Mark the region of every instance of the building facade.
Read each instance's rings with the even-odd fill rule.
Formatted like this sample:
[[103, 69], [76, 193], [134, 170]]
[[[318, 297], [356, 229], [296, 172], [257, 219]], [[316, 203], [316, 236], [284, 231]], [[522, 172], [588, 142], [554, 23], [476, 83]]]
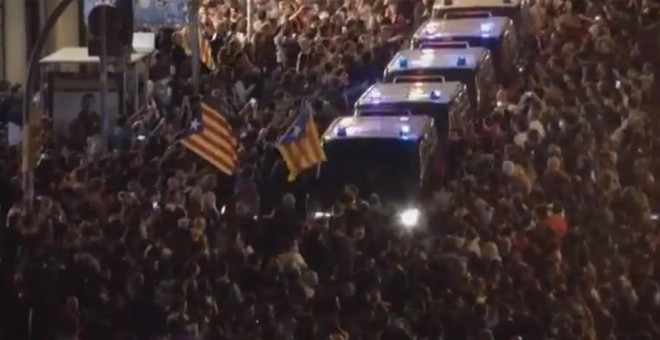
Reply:
[[0, 80], [4, 80], [5, 78], [5, 32], [7, 31], [5, 25], [5, 0], [0, 0], [0, 32], [2, 32], [0, 35]]
[[[29, 55], [36, 42], [39, 32], [45, 23], [49, 15], [61, 0], [0, 0], [0, 51], [0, 80], [5, 80], [11, 83], [24, 83], [27, 72]], [[64, 47], [80, 46], [82, 6], [82, 0], [75, 0], [67, 9], [58, 21], [50, 35], [48, 43], [43, 51], [45, 55]]]
[[4, 53], [5, 55], [4, 32], [6, 31], [4, 21], [4, 4], [5, 0], [0, 0], [0, 32], [3, 32], [0, 35], [0, 80], [5, 80], [5, 58]]

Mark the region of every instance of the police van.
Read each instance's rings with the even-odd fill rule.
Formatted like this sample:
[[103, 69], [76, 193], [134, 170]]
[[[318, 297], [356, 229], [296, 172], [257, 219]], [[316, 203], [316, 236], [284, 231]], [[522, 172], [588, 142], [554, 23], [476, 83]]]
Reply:
[[385, 82], [400, 83], [435, 82], [456, 81], [465, 84], [471, 108], [479, 114], [489, 114], [495, 101], [496, 88], [495, 83], [495, 70], [490, 53], [486, 48], [470, 47], [468, 48], [435, 50], [429, 49], [402, 50], [397, 53], [385, 68], [383, 79]]
[[466, 88], [464, 84], [457, 82], [416, 82], [414, 83], [376, 83], [366, 90], [355, 103], [354, 110], [354, 116], [376, 116], [407, 115], [424, 115], [432, 117], [440, 139], [446, 139], [450, 132], [456, 130], [460, 131], [464, 130], [471, 117], [471, 110]]
[[491, 53], [496, 70], [497, 78], [500, 83], [507, 83], [517, 71], [520, 46], [512, 21], [505, 17], [488, 17], [484, 18], [474, 18], [450, 20], [434, 19], [428, 20], [419, 27], [411, 39], [412, 49], [440, 49], [470, 47], [480, 47], [487, 48]]
[[520, 33], [525, 32], [529, 29], [523, 26], [523, 15], [527, 15], [522, 12], [529, 12], [529, 2], [526, 0], [435, 0], [432, 11], [434, 19], [452, 19], [474, 17], [481, 17], [488, 15], [495, 17], [506, 17], [512, 19], [519, 32]]
[[376, 192], [384, 201], [395, 203], [402, 216], [415, 215], [414, 206], [430, 187], [437, 140], [433, 119], [426, 116], [405, 116], [381, 116], [341, 117], [336, 119], [325, 132], [322, 138], [326, 159], [318, 168], [308, 201], [308, 210], [311, 216], [317, 218], [329, 217], [331, 205], [339, 198], [345, 186], [354, 185], [360, 189], [360, 193], [366, 196]]

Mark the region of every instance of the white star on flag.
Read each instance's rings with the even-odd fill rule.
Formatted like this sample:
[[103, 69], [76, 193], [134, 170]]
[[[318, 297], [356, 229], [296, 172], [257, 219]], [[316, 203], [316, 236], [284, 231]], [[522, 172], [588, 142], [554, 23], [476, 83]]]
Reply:
[[197, 130], [201, 127], [201, 123], [198, 119], [194, 119], [191, 123], [191, 129], [193, 130]]
[[293, 127], [292, 136], [297, 138], [300, 134], [302, 130], [300, 126], [296, 125]]

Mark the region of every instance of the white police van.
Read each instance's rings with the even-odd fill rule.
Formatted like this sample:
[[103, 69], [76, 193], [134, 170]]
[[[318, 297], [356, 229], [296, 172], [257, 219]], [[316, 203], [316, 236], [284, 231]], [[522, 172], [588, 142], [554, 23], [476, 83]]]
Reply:
[[485, 15], [496, 17], [506, 17], [512, 19], [517, 28], [519, 33], [526, 32], [529, 28], [523, 27], [524, 23], [523, 16], [529, 14], [523, 12], [529, 12], [529, 0], [436, 0], [433, 5], [432, 14], [433, 18], [438, 19], [451, 19], [475, 17], [481, 17]]
[[354, 110], [354, 116], [422, 115], [433, 117], [439, 139], [447, 139], [450, 132], [454, 130], [464, 130], [472, 115], [466, 87], [463, 83], [456, 82], [417, 82], [413, 83], [376, 83], [366, 90], [355, 103]]
[[485, 18], [472, 18], [451, 20], [431, 19], [419, 26], [411, 40], [411, 48], [416, 49], [439, 49], [473, 47], [480, 47], [487, 48], [491, 53], [499, 83], [506, 83], [518, 72], [518, 62], [520, 46], [512, 20], [505, 17], [487, 17]]
[[474, 47], [467, 48], [434, 50], [430, 49], [400, 50], [388, 64], [385, 69], [383, 78], [384, 82], [401, 83], [434, 82], [456, 81], [466, 85], [468, 96], [472, 110], [479, 114], [489, 114], [495, 104], [495, 95], [497, 90], [495, 84], [495, 71], [490, 53], [487, 49]]
[[322, 138], [326, 159], [319, 167], [308, 200], [308, 209], [312, 217], [318, 218], [329, 217], [332, 205], [347, 185], [356, 185], [362, 194], [367, 196], [374, 192], [386, 201], [395, 203], [400, 216], [406, 218], [406, 224], [415, 224], [410, 215], [418, 215], [415, 205], [430, 187], [435, 150], [437, 143], [433, 119], [428, 116], [358, 116], [337, 118], [327, 129]]

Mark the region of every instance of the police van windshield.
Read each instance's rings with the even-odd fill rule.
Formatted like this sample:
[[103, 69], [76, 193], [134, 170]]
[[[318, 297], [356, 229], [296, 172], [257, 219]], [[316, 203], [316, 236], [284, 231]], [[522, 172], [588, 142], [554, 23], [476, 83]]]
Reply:
[[[452, 40], [425, 39], [420, 39], [416, 43], [416, 48], [423, 49], [447, 49], [466, 48], [471, 46], [467, 41], [462, 41], [458, 38], [452, 37]], [[457, 38], [459, 40], [453, 40]], [[477, 47], [481, 47], [476, 45], [475, 45]]]
[[438, 19], [448, 19], [471, 18], [481, 18], [495, 16], [502, 16], [511, 18], [515, 18], [518, 16], [520, 9], [516, 6], [480, 6], [476, 7], [473, 7], [469, 9], [464, 7], [458, 8], [447, 7], [445, 8], [433, 8], [433, 18]]
[[382, 104], [383, 103], [375, 105], [362, 105], [358, 106], [355, 112], [356, 117], [357, 116], [407, 116], [421, 113], [414, 112], [409, 109], [402, 109], [396, 106], [398, 105]]
[[337, 196], [345, 186], [350, 184], [358, 186], [363, 194], [377, 193], [382, 196], [395, 200], [401, 200], [412, 199], [416, 193], [420, 177], [419, 165], [420, 161], [417, 142], [403, 139], [353, 138], [349, 139], [339, 139], [325, 142], [324, 147], [327, 161], [322, 164], [318, 180], [323, 195]]
[[450, 107], [449, 103], [404, 103], [398, 103], [386, 104], [382, 103], [377, 105], [363, 105], [358, 107], [355, 112], [355, 116], [399, 116], [403, 115], [426, 116], [432, 117], [439, 132], [443, 131], [448, 128], [446, 123], [449, 115]]
[[442, 75], [394, 75], [393, 80], [394, 83], [404, 83], [425, 82], [444, 82], [448, 80]]
[[485, 48], [490, 50], [494, 50], [501, 45], [499, 34], [487, 37], [477, 36], [478, 37], [458, 36], [451, 37], [452, 41], [432, 40], [421, 40], [415, 44], [424, 49], [443, 49], [454, 48], [477, 47]]
[[410, 75], [394, 76], [393, 79], [395, 83], [408, 83], [422, 81], [430, 82], [433, 81], [445, 81], [449, 82], [454, 81], [460, 82], [465, 84], [469, 84], [473, 79], [475, 74], [474, 69], [462, 68], [458, 67], [454, 68], [452, 67], [448, 67], [441, 70], [437, 70], [438, 75], [430, 76], [422, 76]]
[[478, 10], [458, 10], [456, 11], [448, 11], [440, 14], [442, 19], [458, 19], [479, 18], [487, 18], [492, 17], [492, 13], [488, 11]]

